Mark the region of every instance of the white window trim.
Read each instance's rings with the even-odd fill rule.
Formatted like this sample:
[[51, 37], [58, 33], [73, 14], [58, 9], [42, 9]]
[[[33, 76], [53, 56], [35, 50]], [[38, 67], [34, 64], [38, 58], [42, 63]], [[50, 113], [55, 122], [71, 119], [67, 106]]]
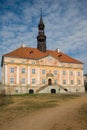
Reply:
[[10, 84], [14, 84], [14, 78], [10, 78]]
[[23, 75], [26, 71], [26, 69], [24, 68], [23, 69], [22, 67], [21, 72]]
[[32, 69], [32, 74], [36, 74], [36, 69]]
[[10, 73], [14, 73], [14, 67], [11, 67], [10, 69]]

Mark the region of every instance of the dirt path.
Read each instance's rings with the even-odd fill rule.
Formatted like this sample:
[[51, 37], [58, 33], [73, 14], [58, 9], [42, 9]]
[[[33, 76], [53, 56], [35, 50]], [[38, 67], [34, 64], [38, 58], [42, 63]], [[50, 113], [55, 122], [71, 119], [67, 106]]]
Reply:
[[84, 95], [80, 97], [75, 99], [72, 99], [66, 102], [60, 103], [60, 105], [54, 108], [40, 110], [40, 111], [29, 114], [29, 116], [23, 118], [19, 120], [19, 119], [14, 122], [15, 121], [13, 121], [8, 124], [3, 126], [0, 130], [86, 130], [87, 128], [85, 128], [84, 129], [83, 124], [81, 124], [78, 120], [78, 110], [81, 106], [82, 104], [87, 103], [87, 95]]

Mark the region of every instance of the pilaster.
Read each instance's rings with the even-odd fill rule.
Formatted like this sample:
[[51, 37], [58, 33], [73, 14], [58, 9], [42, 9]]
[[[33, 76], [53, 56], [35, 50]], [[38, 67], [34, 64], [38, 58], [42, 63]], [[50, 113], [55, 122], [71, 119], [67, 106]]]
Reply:
[[16, 80], [17, 84], [19, 84], [19, 66], [17, 66], [17, 77], [16, 75], [17, 79]]
[[28, 80], [28, 86], [30, 83], [30, 66], [28, 66], [28, 78], [27, 76]]
[[7, 74], [7, 64], [5, 62], [4, 67], [4, 84], [7, 85], [7, 79], [8, 81]]
[[37, 83], [39, 86], [40, 82], [40, 67], [38, 65], [38, 79]]

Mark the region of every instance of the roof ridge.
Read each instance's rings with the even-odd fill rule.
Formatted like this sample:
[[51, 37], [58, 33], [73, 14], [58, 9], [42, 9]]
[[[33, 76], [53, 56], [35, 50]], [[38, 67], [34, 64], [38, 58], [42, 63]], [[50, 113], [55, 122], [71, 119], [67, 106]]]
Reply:
[[69, 56], [66, 54], [60, 51], [61, 52], [58, 52], [54, 50], [46, 50], [46, 52], [41, 52], [39, 49], [31, 47], [22, 47], [24, 46], [20, 47], [10, 52], [3, 55], [3, 56], [10, 57], [20, 58], [29, 59], [38, 59], [43, 58], [50, 55], [55, 58], [60, 62], [67, 63], [71, 63], [84, 64], [82, 62], [76, 59], [71, 57], [72, 56]]

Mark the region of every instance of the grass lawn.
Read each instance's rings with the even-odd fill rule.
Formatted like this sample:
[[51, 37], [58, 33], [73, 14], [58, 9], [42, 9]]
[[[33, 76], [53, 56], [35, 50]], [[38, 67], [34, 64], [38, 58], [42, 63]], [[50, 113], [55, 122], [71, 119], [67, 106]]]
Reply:
[[[5, 99], [7, 103], [3, 105], [0, 106], [0, 125], [2, 125], [8, 121], [8, 122], [17, 118], [20, 118], [25, 116], [32, 112], [45, 108], [54, 107], [58, 105], [59, 105], [60, 102], [69, 100], [70, 99], [78, 97], [78, 95], [70, 94], [58, 94], [60, 95], [56, 94], [36, 94], [32, 95], [21, 95], [11, 96], [10, 99], [7, 95], [5, 98], [7, 99]], [[8, 100], [11, 100], [11, 102], [8, 102]]]

